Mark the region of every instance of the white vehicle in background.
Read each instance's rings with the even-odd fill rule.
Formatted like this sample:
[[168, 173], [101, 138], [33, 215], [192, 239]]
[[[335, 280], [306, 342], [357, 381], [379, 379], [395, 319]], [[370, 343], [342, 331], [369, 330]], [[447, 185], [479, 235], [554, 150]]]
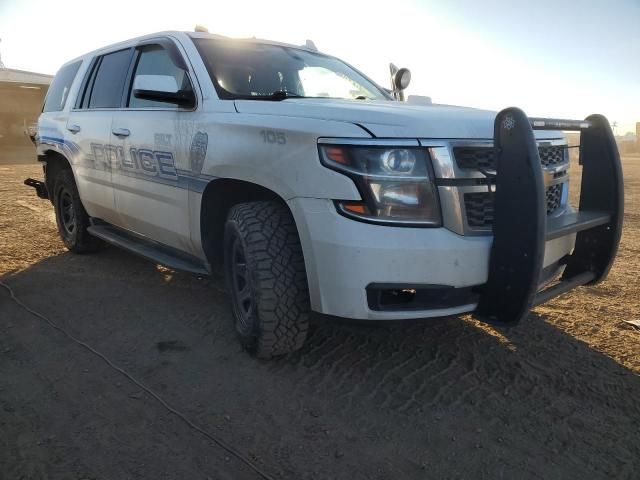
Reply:
[[[396, 101], [408, 81], [406, 68], [395, 72], [393, 95], [344, 62], [316, 51], [311, 42], [302, 47], [255, 39], [233, 40], [201, 32], [162, 32], [99, 49], [63, 65], [51, 85], [38, 126], [37, 145], [39, 160], [44, 163], [45, 181], [25, 180], [54, 205], [60, 236], [72, 252], [95, 251], [101, 240], [122, 247], [174, 269], [206, 276], [222, 265], [231, 294], [236, 330], [246, 349], [265, 359], [297, 350], [304, 343], [311, 311], [335, 317], [376, 321], [436, 317], [472, 312], [489, 321], [514, 322], [526, 316], [530, 307], [575, 287], [604, 279], [613, 260], [620, 236], [622, 213], [622, 180], [618, 155], [607, 120], [597, 114], [582, 122], [527, 118], [518, 108], [507, 109], [499, 113], [433, 104], [420, 98], [417, 105]], [[582, 194], [579, 211], [567, 203], [569, 177], [567, 144], [560, 130], [581, 130]]]

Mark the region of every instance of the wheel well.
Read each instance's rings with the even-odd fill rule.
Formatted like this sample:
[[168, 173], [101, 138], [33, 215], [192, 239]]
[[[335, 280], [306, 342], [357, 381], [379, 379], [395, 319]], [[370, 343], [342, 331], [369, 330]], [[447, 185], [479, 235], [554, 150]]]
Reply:
[[53, 151], [49, 151], [39, 157], [39, 160], [44, 162], [43, 169], [44, 170], [45, 182], [50, 200], [53, 201], [51, 197], [53, 191], [54, 185], [53, 183], [59, 171], [65, 169], [71, 169], [69, 161], [62, 155]]
[[262, 186], [249, 182], [231, 179], [218, 179], [210, 182], [206, 187], [203, 193], [201, 206], [200, 221], [202, 245], [208, 261], [213, 265], [221, 265], [223, 257], [224, 228], [229, 211], [235, 204], [255, 201], [274, 200], [287, 204], [278, 194]]

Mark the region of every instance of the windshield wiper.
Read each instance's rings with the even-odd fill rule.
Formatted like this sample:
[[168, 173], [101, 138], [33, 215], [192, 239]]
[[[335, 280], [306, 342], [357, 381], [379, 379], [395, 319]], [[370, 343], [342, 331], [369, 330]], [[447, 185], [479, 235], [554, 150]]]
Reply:
[[269, 95], [253, 95], [247, 98], [258, 100], [276, 101], [280, 101], [284, 100], [288, 98], [307, 98], [307, 97], [293, 93], [281, 90], [278, 90]]

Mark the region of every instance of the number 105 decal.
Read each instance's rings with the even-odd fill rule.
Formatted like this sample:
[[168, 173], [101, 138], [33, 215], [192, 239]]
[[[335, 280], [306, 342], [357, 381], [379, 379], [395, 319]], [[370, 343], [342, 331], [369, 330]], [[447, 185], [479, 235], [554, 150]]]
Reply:
[[283, 145], [287, 143], [285, 133], [283, 132], [279, 132], [271, 130], [263, 130], [259, 133], [262, 135], [264, 143], [277, 144]]

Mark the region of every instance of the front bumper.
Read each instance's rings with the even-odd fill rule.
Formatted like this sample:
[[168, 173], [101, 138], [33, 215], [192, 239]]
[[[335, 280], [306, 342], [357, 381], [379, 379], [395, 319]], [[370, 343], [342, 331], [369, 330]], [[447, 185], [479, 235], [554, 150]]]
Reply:
[[[473, 311], [477, 305], [475, 301], [442, 308], [415, 309], [407, 308], [373, 310], [367, 297], [367, 287], [378, 285], [402, 285], [406, 288], [428, 286], [463, 288], [481, 286], [487, 282], [492, 236], [462, 236], [444, 228], [410, 228], [373, 225], [348, 219], [337, 213], [332, 201], [322, 199], [296, 198], [289, 201], [299, 232], [305, 259], [312, 309], [320, 313], [345, 318], [375, 320], [390, 320], [447, 316]], [[575, 233], [546, 242], [544, 267], [552, 266], [573, 250]]]

